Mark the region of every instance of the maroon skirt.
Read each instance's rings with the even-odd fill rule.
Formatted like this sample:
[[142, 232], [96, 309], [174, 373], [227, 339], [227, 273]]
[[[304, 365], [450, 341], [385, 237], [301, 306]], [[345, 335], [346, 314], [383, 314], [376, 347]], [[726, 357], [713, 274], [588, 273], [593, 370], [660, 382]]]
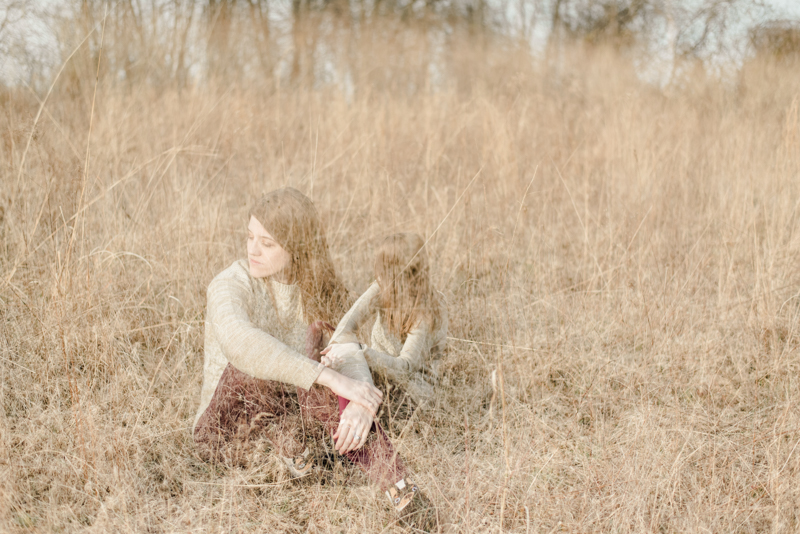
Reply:
[[[208, 461], [242, 464], [255, 442], [262, 438], [269, 441], [277, 454], [287, 457], [297, 456], [307, 447], [314, 449], [316, 444], [330, 438], [338, 427], [340, 415], [349, 401], [320, 386], [314, 386], [308, 391], [278, 382], [255, 378], [237, 369], [229, 363], [222, 374], [208, 407], [200, 417], [194, 431], [194, 438], [201, 456]], [[347, 458], [357, 465], [383, 490], [407, 475], [405, 468], [384, 431], [377, 423], [373, 423], [368, 439], [361, 448], [346, 454]], [[309, 326], [306, 344], [306, 354], [311, 360], [320, 361], [320, 351], [324, 346], [325, 323], [318, 321]]]

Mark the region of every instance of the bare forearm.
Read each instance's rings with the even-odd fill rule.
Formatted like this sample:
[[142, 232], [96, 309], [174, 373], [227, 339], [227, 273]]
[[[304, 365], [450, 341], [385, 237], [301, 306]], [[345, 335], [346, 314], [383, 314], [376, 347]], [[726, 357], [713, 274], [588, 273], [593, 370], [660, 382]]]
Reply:
[[320, 373], [317, 378], [315, 383], [329, 388], [333, 390], [336, 386], [340, 383], [342, 375], [326, 367]]
[[371, 384], [351, 379], [328, 368], [323, 368], [315, 382], [330, 389], [334, 394], [366, 407], [374, 416], [382, 400], [382, 393]]

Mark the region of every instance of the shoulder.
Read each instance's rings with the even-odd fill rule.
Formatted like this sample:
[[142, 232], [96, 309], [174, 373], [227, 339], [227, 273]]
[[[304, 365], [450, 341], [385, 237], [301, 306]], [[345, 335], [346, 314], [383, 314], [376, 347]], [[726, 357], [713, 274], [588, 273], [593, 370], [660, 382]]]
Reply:
[[212, 281], [211, 284], [229, 280], [242, 281], [247, 281], [251, 278], [246, 264], [244, 260], [236, 260], [228, 267], [216, 275]]
[[208, 292], [209, 298], [218, 293], [238, 289], [246, 290], [250, 288], [252, 278], [250, 276], [248, 268], [243, 260], [237, 260], [228, 267], [219, 273], [213, 278], [208, 287]]

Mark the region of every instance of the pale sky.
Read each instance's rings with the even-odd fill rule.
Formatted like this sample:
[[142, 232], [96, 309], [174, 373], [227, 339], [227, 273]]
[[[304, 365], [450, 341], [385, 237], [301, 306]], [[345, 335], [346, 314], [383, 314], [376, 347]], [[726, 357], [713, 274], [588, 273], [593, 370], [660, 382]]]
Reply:
[[800, 0], [769, 0], [767, 3], [784, 13], [783, 18], [800, 19]]

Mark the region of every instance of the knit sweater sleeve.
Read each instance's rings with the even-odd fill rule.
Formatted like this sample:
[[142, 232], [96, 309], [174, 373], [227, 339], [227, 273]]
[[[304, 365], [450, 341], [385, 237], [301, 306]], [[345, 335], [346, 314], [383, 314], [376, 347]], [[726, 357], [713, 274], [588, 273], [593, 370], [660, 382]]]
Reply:
[[423, 369], [425, 362], [425, 356], [429, 349], [427, 340], [429, 331], [426, 321], [421, 321], [407, 336], [399, 356], [395, 357], [373, 348], [364, 349], [366, 359], [371, 369], [376, 370], [393, 380], [400, 382], [406, 381], [415, 373]]
[[336, 366], [334, 370], [345, 376], [352, 379], [374, 385], [369, 366], [364, 355], [364, 351], [354, 351], [343, 358]]
[[[375, 295], [379, 292], [379, 287], [376, 281], [357, 300], [341, 320], [331, 338], [330, 344], [358, 342], [357, 333], [359, 327], [374, 311], [371, 304]], [[335, 370], [348, 377], [357, 380], [373, 384], [372, 376], [364, 352], [359, 350], [350, 353], [336, 366]]]
[[374, 298], [379, 292], [380, 288], [377, 282], [374, 282], [357, 300], [350, 309], [340, 321], [334, 333], [331, 338], [331, 344], [336, 343], [343, 343], [358, 342], [357, 332], [360, 325], [375, 312], [372, 305]]
[[246, 281], [234, 276], [215, 278], [209, 286], [207, 296], [207, 324], [212, 328], [226, 359], [237, 369], [256, 378], [277, 381], [294, 385], [309, 390], [322, 370], [321, 366], [288, 346], [276, 338], [254, 325], [249, 316], [248, 298], [250, 291]]

